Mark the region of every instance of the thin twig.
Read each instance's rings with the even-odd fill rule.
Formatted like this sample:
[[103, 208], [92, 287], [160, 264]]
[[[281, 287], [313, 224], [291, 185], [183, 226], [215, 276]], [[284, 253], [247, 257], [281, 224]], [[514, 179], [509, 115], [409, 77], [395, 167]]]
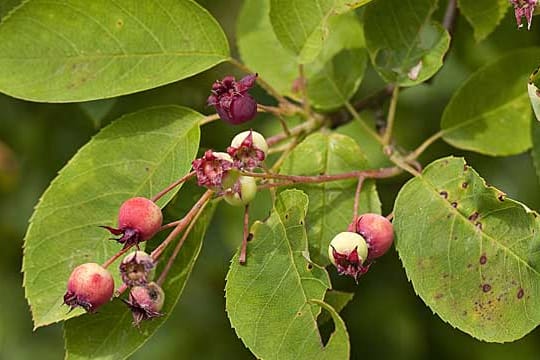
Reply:
[[198, 219], [203, 212], [210, 199], [208, 198], [200, 207], [195, 215], [178, 243], [172, 253], [165, 267], [161, 273], [156, 283], [161, 286], [166, 279], [167, 275], [175, 261], [185, 241], [189, 235], [196, 223]]
[[422, 143], [419, 147], [409, 154], [406, 158], [407, 161], [413, 161], [417, 159], [428, 147], [439, 139], [444, 135], [444, 132], [441, 130], [431, 136]]
[[308, 95], [307, 90], [307, 80], [305, 76], [304, 68], [304, 64], [299, 64], [298, 67], [299, 74], [301, 86], [302, 98], [302, 103], [304, 111], [308, 116], [312, 113]]
[[103, 263], [102, 267], [105, 268], [107, 268], [113, 263], [120, 257], [129, 251], [134, 245], [135, 244], [132, 244], [127, 247], [122, 249]]
[[175, 224], [176, 226], [166, 238], [151, 254], [154, 261], [156, 261], [162, 254], [166, 248], [192, 221], [202, 206], [212, 197], [214, 192], [211, 190], [207, 190], [185, 216]]
[[199, 124], [201, 126], [203, 126], [204, 125], [220, 119], [220, 117], [218, 113], [210, 115], [204, 117]]
[[186, 181], [195, 175], [195, 174], [194, 170], [183, 177], [172, 183], [153, 197], [151, 200], [154, 202], [156, 202], [162, 197], [177, 186], [178, 186]]
[[364, 177], [359, 177], [358, 180], [358, 182], [355, 194], [353, 212], [353, 222], [358, 216], [359, 203], [360, 195], [361, 191], [364, 180]]
[[386, 128], [384, 135], [382, 139], [383, 145], [389, 145], [392, 137], [393, 129], [399, 93], [399, 88], [400, 87], [396, 86], [393, 91], [391, 99], [390, 106], [388, 112]]

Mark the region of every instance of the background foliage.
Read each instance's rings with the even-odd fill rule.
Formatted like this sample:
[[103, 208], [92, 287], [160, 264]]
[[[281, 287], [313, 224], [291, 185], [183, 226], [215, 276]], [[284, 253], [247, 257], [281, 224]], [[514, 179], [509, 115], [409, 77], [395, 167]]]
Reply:
[[[33, 333], [31, 320], [21, 286], [21, 247], [28, 220], [39, 197], [57, 172], [98, 129], [121, 115], [154, 105], [179, 104], [209, 113], [204, 103], [211, 83], [233, 69], [225, 64], [197, 76], [159, 88], [110, 100], [103, 100], [82, 104], [36, 104], [0, 95], [0, 233], [4, 246], [0, 255], [2, 273], [0, 307], [0, 359], [29, 359], [38, 356], [42, 359], [61, 359], [64, 351], [60, 325], [42, 328]], [[395, 252], [391, 252], [362, 280], [359, 289], [348, 279], [335, 278], [340, 287], [358, 293], [342, 313], [351, 338], [353, 359], [363, 357], [412, 359], [449, 358], [503, 359], [511, 356], [521, 359], [536, 359], [540, 351], [540, 335], [537, 329], [518, 342], [504, 345], [482, 343], [440, 321], [414, 292], [406, 277]], [[240, 211], [226, 207], [220, 207], [211, 225], [191, 278], [179, 303], [169, 320], [133, 358], [142, 359], [148, 356], [159, 358], [253, 358], [231, 329], [225, 312], [224, 287], [229, 261], [241, 238]], [[484, 38], [491, 24], [480, 23], [475, 32], [463, 16], [458, 19], [453, 46], [442, 70], [431, 82], [403, 92], [399, 102], [396, 133], [397, 141], [406, 148], [413, 148], [438, 129], [443, 110], [456, 88], [476, 70], [488, 62], [515, 49], [540, 45], [540, 26], [533, 24], [532, 32], [516, 31], [512, 14], [507, 12], [497, 29], [478, 44], [475, 39]], [[498, 158], [453, 149], [441, 141], [420, 158], [424, 164], [448, 154], [462, 155], [487, 181], [533, 209], [540, 209], [540, 194], [530, 155], [524, 154]], [[206, 1], [199, 2], [207, 8], [225, 29], [230, 42], [234, 43], [236, 19], [242, 1]], [[202, 134], [202, 146], [224, 148], [237, 130], [219, 123], [207, 125]], [[399, 178], [380, 183], [378, 189], [383, 205], [383, 213], [388, 213], [403, 179]], [[361, 98], [382, 85], [374, 70], [369, 69], [357, 97]], [[259, 204], [253, 207], [254, 217], [265, 218], [269, 209], [263, 205], [264, 196], [259, 196]], [[0, 1], [0, 17], [18, 1]], [[260, 118], [256, 126], [264, 132], [276, 125]], [[339, 130], [353, 137], [359, 130], [352, 123]], [[501, 83], [497, 90], [505, 96], [512, 96], [507, 83]], [[436, 19], [442, 19], [444, 0], [434, 15]], [[309, 53], [299, 51], [299, 56], [310, 57]], [[513, 65], [511, 61], [506, 68], [511, 74]], [[262, 91], [255, 95], [260, 99], [266, 96]]]

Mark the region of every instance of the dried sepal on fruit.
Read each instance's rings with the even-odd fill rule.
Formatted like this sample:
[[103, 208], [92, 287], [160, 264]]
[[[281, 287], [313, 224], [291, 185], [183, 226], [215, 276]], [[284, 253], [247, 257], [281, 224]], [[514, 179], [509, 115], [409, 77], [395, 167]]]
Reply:
[[124, 248], [134, 245], [138, 245], [139, 243], [151, 239], [160, 229], [162, 224], [163, 218], [161, 210], [152, 200], [142, 197], [135, 197], [125, 201], [121, 206], [119, 210], [118, 221], [118, 228], [106, 226], [102, 226], [114, 235], [121, 236], [116, 241], [124, 245]]
[[368, 256], [368, 247], [364, 238], [360, 235], [354, 232], [341, 232], [334, 237], [331, 242], [328, 249], [328, 255], [330, 260], [337, 270], [340, 275], [347, 275], [353, 277], [357, 281], [360, 276], [368, 271], [369, 267], [369, 264], [364, 264]]
[[192, 165], [197, 177], [198, 185], [203, 186], [216, 191], [227, 189], [234, 185], [234, 184], [238, 178], [238, 173], [234, 165], [233, 160], [229, 154], [222, 152], [216, 152], [212, 150], [207, 150], [203, 156], [193, 161]]
[[130, 291], [128, 300], [122, 300], [127, 304], [131, 311], [133, 316], [133, 324], [138, 327], [142, 321], [144, 321], [164, 315], [160, 312], [164, 305], [165, 295], [161, 287], [156, 282], [152, 282], [145, 285], [133, 287]]
[[124, 257], [119, 266], [121, 277], [124, 283], [129, 286], [145, 285], [149, 282], [151, 273], [155, 265], [154, 261], [150, 255], [143, 251], [134, 251]]
[[240, 169], [245, 169], [250, 170], [260, 166], [260, 165], [266, 158], [268, 151], [268, 145], [263, 135], [257, 132], [251, 130], [238, 133], [233, 139], [230, 147], [228, 147], [227, 151], [233, 159], [236, 167]]
[[114, 290], [114, 281], [112, 276], [107, 270], [97, 263], [86, 263], [76, 267], [72, 272], [67, 283], [67, 290], [63, 298], [65, 304], [69, 306], [73, 309], [77, 307], [82, 307], [88, 312], [95, 312], [98, 308], [106, 303], [112, 298]]

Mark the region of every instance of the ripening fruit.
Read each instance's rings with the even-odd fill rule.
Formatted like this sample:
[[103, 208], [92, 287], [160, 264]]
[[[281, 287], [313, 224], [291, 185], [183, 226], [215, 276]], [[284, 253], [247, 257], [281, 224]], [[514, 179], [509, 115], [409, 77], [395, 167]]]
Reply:
[[193, 160], [192, 165], [197, 177], [198, 185], [203, 186], [216, 191], [227, 189], [234, 185], [238, 177], [238, 171], [235, 169], [233, 160], [231, 156], [224, 152], [216, 152], [210, 149], [206, 151], [203, 157]]
[[233, 206], [244, 206], [250, 203], [254, 199], [257, 192], [257, 186], [256, 181], [253, 177], [247, 176], [240, 176], [238, 180], [234, 186], [230, 190], [226, 192], [224, 196], [224, 200], [228, 203]]
[[247, 91], [254, 86], [258, 74], [252, 74], [245, 77], [238, 81], [233, 76], [227, 76], [220, 80], [215, 81], [212, 87], [211, 93], [207, 101], [208, 105], [214, 106], [221, 119], [231, 124], [237, 125], [248, 121], [254, 118], [257, 113], [257, 103], [253, 97]]
[[123, 281], [126, 285], [133, 286], [147, 284], [150, 278], [150, 274], [155, 265], [154, 261], [150, 255], [143, 251], [134, 251], [124, 257], [124, 258], [119, 266], [120, 273]]
[[137, 197], [126, 200], [119, 209], [118, 222], [118, 228], [114, 228], [106, 226], [102, 226], [115, 235], [122, 235], [117, 241], [124, 244], [124, 248], [132, 245], [136, 245], [153, 237], [160, 229], [162, 224], [163, 218], [161, 210], [153, 201], [143, 197]]
[[[266, 157], [268, 150], [268, 145], [263, 135], [257, 132], [251, 130], [249, 131], [245, 131], [240, 133], [235, 136], [231, 142], [231, 146], [237, 148], [241, 147], [243, 145], [249, 145], [262, 151]], [[251, 139], [249, 138], [251, 134]]]
[[151, 282], [146, 285], [133, 287], [130, 292], [129, 299], [124, 301], [132, 311], [134, 325], [138, 326], [142, 321], [158, 317], [162, 315], [160, 312], [164, 305], [165, 295], [161, 287], [154, 282]]
[[264, 137], [259, 133], [251, 130], [249, 131], [245, 131], [238, 134], [234, 137], [227, 151], [232, 157], [237, 168], [251, 170], [257, 167], [259, 167], [266, 157], [268, 152], [268, 145]]
[[101, 306], [109, 301], [113, 295], [114, 287], [114, 281], [111, 274], [107, 270], [97, 263], [85, 263], [75, 268], [70, 275], [67, 286], [67, 290], [64, 296], [64, 303], [73, 309], [79, 306], [83, 308], [88, 312], [93, 312]]
[[356, 222], [356, 232], [363, 236], [368, 245], [369, 251], [369, 255], [368, 259], [375, 259], [380, 257], [386, 253], [392, 245], [394, 236], [393, 227], [392, 223], [385, 217], [374, 213], [367, 213], [359, 216]]
[[333, 238], [328, 249], [328, 255], [331, 262], [337, 269], [339, 274], [352, 276], [355, 280], [368, 270], [368, 266], [363, 266], [364, 262], [368, 256], [368, 247], [366, 242], [362, 236], [353, 232], [341, 232]]

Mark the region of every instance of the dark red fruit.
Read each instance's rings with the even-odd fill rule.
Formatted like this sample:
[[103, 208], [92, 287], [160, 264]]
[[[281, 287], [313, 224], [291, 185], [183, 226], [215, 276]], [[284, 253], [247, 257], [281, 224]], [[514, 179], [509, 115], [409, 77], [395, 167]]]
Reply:
[[79, 306], [83, 308], [88, 312], [94, 312], [101, 306], [109, 301], [113, 295], [114, 287], [114, 281], [110, 273], [104, 268], [96, 263], [85, 263], [75, 268], [70, 275], [67, 286], [67, 291], [64, 296], [64, 303], [73, 309]]
[[132, 245], [136, 245], [151, 238], [160, 230], [163, 219], [161, 209], [152, 201], [143, 197], [136, 197], [127, 200], [120, 207], [118, 218], [118, 228], [114, 228], [106, 226], [102, 226], [115, 235], [121, 235], [121, 237], [115, 240], [123, 244], [125, 248]]
[[221, 119], [235, 125], [246, 122], [254, 118], [257, 113], [257, 102], [249, 95], [248, 90], [255, 85], [257, 74], [246, 76], [237, 82], [233, 76], [225, 76], [222, 80], [218, 80], [213, 84], [210, 96], [207, 101], [208, 105], [213, 105]]
[[386, 253], [391, 246], [393, 242], [394, 235], [392, 223], [385, 217], [374, 213], [368, 213], [360, 215], [350, 226], [352, 232], [354, 231], [363, 236], [367, 243], [369, 249], [368, 260], [379, 258]]
[[165, 297], [164, 293], [160, 286], [153, 282], [151, 282], [144, 286], [137, 286], [132, 288], [128, 300], [123, 300], [128, 306], [132, 312], [133, 318], [133, 324], [138, 327], [142, 321], [151, 319], [157, 317], [162, 316], [161, 310], [163, 306]]

